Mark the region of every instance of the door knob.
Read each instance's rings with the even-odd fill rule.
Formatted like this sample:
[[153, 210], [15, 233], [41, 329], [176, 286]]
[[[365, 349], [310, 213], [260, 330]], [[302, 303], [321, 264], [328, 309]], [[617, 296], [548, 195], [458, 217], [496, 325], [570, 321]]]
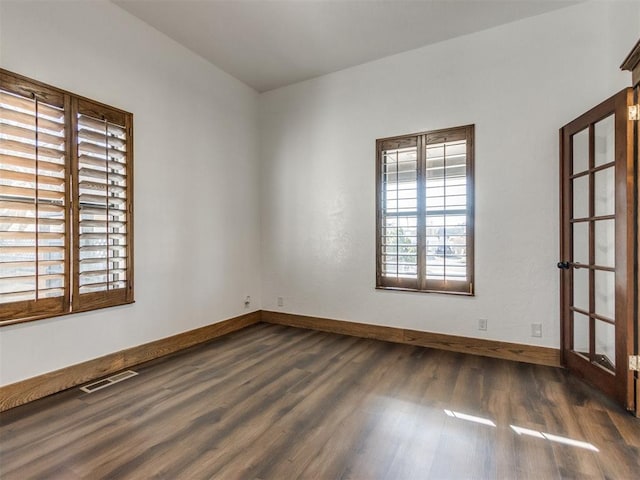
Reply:
[[565, 261], [562, 261], [557, 263], [557, 268], [565, 270], [569, 269], [571, 265], [569, 262]]

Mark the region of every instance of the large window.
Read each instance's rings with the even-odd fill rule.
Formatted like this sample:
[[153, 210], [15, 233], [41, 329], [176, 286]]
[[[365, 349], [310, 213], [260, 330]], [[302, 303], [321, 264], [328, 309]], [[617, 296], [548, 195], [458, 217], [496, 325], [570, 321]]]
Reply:
[[132, 198], [132, 115], [122, 111], [0, 69], [0, 325], [133, 302]]
[[377, 287], [432, 292], [443, 292], [473, 295], [473, 185], [474, 125], [467, 126], [377, 140]]

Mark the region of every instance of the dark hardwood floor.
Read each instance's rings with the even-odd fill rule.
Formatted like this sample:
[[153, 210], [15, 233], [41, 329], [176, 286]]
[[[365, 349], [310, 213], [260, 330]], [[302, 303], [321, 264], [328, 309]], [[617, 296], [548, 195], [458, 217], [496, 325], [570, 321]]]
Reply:
[[4, 479], [218, 479], [436, 479], [443, 478], [536, 479], [575, 478], [640, 479], [640, 421], [561, 369], [513, 362], [260, 323], [198, 347], [135, 368], [139, 375], [89, 395], [76, 388], [2, 413], [0, 427], [0, 477]]

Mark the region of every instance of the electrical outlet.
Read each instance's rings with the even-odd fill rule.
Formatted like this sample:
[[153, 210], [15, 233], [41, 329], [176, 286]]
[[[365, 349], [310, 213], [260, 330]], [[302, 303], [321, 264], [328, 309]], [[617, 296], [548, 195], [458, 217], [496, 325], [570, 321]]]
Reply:
[[534, 337], [542, 337], [542, 324], [540, 323], [532, 323], [531, 326], [531, 336]]
[[478, 330], [485, 331], [487, 330], [487, 326], [488, 320], [486, 319], [479, 319], [478, 322]]
[[284, 306], [284, 301], [283, 297], [277, 297], [277, 306], [282, 307]]
[[248, 294], [245, 298], [244, 304], [245, 308], [249, 308], [251, 303], [251, 298]]

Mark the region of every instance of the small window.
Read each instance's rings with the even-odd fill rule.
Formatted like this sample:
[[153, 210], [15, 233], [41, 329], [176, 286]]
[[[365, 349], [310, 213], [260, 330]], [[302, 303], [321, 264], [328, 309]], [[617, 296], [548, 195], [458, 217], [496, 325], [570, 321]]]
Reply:
[[133, 302], [132, 224], [132, 115], [127, 113], [0, 69], [0, 325]]
[[377, 288], [383, 288], [473, 295], [473, 238], [474, 216], [473, 208], [474, 188], [473, 177], [474, 125], [377, 140]]

